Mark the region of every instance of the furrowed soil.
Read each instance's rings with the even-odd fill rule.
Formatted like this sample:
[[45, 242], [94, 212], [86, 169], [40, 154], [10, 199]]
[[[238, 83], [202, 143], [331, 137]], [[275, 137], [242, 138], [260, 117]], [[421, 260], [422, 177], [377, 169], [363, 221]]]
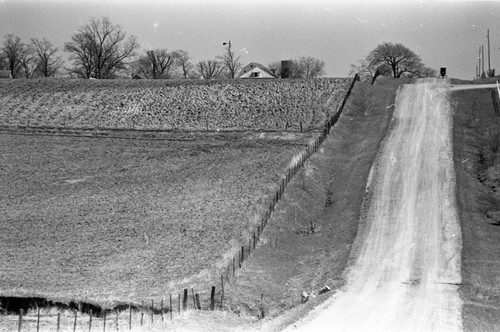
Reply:
[[498, 331], [500, 324], [500, 220], [498, 212], [500, 211], [500, 157], [498, 153], [500, 148], [500, 114], [496, 113], [492, 101], [491, 90], [498, 102], [497, 88], [475, 89], [474, 90], [454, 91], [451, 95], [454, 112], [454, 158], [457, 181], [457, 200], [463, 235], [461, 296], [464, 302], [462, 315], [464, 331]]
[[48, 135], [21, 135], [1, 131], [0, 136], [0, 230], [0, 296], [35, 296], [63, 301], [76, 300], [108, 306], [121, 302], [159, 301], [187, 286], [205, 285], [227, 259], [225, 255], [235, 248], [246, 231], [252, 228], [257, 216], [265, 209], [292, 157], [302, 151], [315, 133], [169, 133], [157, 134], [157, 139], [117, 138], [68, 137]]

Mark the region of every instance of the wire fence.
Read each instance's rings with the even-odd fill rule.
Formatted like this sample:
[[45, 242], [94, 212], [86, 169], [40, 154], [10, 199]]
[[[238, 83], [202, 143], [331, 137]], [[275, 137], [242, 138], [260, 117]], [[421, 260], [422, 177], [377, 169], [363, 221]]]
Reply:
[[131, 329], [148, 324], [173, 319], [175, 315], [180, 315], [189, 310], [209, 310], [224, 309], [224, 284], [236, 277], [236, 273], [255, 251], [263, 233], [278, 203], [281, 199], [288, 185], [313, 154], [317, 152], [328, 136], [332, 127], [337, 123], [356, 81], [359, 81], [359, 76], [356, 74], [335, 113], [326, 122], [320, 135], [311, 142], [298, 158], [286, 171], [279, 182], [279, 186], [269, 203], [268, 207], [248, 239], [222, 269], [220, 276], [220, 289], [213, 285], [202, 291], [191, 288], [186, 288], [180, 293], [172, 295], [155, 303], [153, 299], [147, 303], [143, 302], [139, 305], [122, 305], [109, 310], [93, 306], [87, 306], [80, 304], [76, 307], [69, 307], [62, 304], [51, 306], [58, 308], [59, 312], [55, 314], [50, 310], [41, 310], [40, 307], [51, 308], [45, 304], [33, 302], [29, 306], [36, 309], [34, 313], [27, 314], [27, 306], [6, 308], [4, 303], [1, 308], [12, 317], [16, 317], [11, 313], [17, 313], [17, 324], [11, 323], [17, 326], [17, 331], [39, 331], [43, 330], [60, 331], [64, 326], [64, 331], [114, 331]]

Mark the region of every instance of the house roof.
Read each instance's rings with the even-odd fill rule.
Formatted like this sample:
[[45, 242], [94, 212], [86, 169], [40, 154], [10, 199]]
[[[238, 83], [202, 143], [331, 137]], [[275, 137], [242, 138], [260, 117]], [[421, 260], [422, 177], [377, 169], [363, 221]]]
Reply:
[[2, 70], [0, 70], [0, 78], [12, 78], [11, 73], [10, 71]]
[[[273, 78], [275, 77], [268, 68], [258, 63], [251, 62], [249, 64], [242, 68], [238, 75], [238, 78], [247, 78], [251, 77], [266, 78]], [[251, 74], [253, 73], [258, 73], [261, 75], [257, 76], [253, 76]]]

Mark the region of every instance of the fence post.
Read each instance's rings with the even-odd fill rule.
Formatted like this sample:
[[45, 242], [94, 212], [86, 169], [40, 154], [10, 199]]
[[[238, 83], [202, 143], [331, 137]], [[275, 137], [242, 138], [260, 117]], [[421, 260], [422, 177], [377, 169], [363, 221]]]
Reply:
[[19, 312], [19, 318], [18, 327], [18, 331], [21, 332], [22, 330], [22, 321], [23, 311], [25, 311], [21, 308]]
[[224, 283], [222, 278], [221, 280], [221, 297], [220, 308], [222, 311], [223, 307], [224, 291]]
[[173, 295], [169, 294], [169, 304], [170, 316], [170, 320], [174, 319], [173, 318], [173, 314], [172, 301], [172, 296]]
[[183, 305], [183, 311], [186, 311], [187, 309], [187, 304], [188, 290], [186, 289], [184, 289]]
[[197, 293], [195, 294], [196, 302], [196, 308], [197, 310], [201, 310], [201, 306], [200, 297], [199, 293]]
[[56, 324], [57, 328], [57, 332], [61, 331], [60, 330], [60, 320], [61, 316], [60, 311], [57, 316], [57, 326]]
[[73, 332], [77, 331], [76, 330], [77, 320], [77, 312], [79, 312], [75, 310], [74, 321], [73, 328]]
[[144, 311], [143, 313], [144, 307], [144, 301], [145, 300], [141, 301], [141, 305], [140, 310], [141, 312], [140, 325], [142, 328], [143, 323]]
[[91, 332], [92, 322], [92, 309], [90, 309], [89, 312], [89, 332]]
[[161, 299], [160, 305], [161, 317], [161, 321], [164, 322], [164, 314], [163, 303], [163, 299]]
[[103, 332], [107, 331], [106, 330], [106, 311], [104, 311], [103, 318]]
[[40, 308], [41, 307], [37, 306], [37, 332], [39, 332], [40, 322]]
[[132, 307], [133, 306], [129, 305], [129, 330], [131, 330], [132, 326]]
[[151, 324], [155, 323], [154, 322], [154, 301], [152, 298], [151, 303]]
[[[210, 307], [212, 311], [215, 309], [215, 286], [212, 286], [210, 301], [211, 301]], [[223, 280], [221, 277], [221, 281], [223, 284]]]
[[196, 299], [194, 289], [193, 287], [192, 290], [193, 304], [195, 311], [197, 307], [196, 303]]

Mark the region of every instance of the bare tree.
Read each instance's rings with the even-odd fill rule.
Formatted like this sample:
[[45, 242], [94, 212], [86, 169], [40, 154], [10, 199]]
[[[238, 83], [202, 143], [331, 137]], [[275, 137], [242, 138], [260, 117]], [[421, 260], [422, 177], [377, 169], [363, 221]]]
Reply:
[[435, 75], [435, 71], [432, 69], [424, 65], [420, 57], [411, 50], [399, 43], [394, 44], [386, 42], [387, 43], [380, 44], [372, 51], [368, 55], [365, 60], [369, 65], [370, 68], [383, 68], [382, 65], [389, 69], [394, 78], [406, 77], [423, 77], [431, 74]]
[[276, 61], [269, 64], [268, 67], [270, 71], [275, 77], [279, 77], [281, 74], [281, 62], [277, 61]]
[[34, 48], [29, 45], [26, 45], [25, 49], [21, 57], [21, 63], [25, 77], [26, 78], [33, 78], [37, 65], [34, 50]]
[[7, 69], [11, 71], [12, 78], [17, 78], [22, 74], [23, 66], [23, 61], [24, 61], [28, 51], [27, 49], [27, 45], [23, 43], [19, 37], [12, 34], [9, 34], [4, 37], [4, 41], [3, 46], [1, 50], [4, 58], [6, 59]]
[[215, 60], [203, 60], [198, 63], [198, 68], [200, 72], [200, 73], [204, 79], [214, 79], [218, 77], [220, 75], [224, 68], [223, 66], [219, 61]]
[[80, 28], [78, 32], [72, 36], [70, 42], [65, 43], [64, 50], [71, 53], [70, 59], [74, 61], [74, 67], [69, 70], [81, 77], [86, 78], [94, 77], [99, 79], [104, 78], [110, 78], [114, 77], [117, 71], [125, 69], [127, 64], [126, 60], [134, 55], [139, 46], [136, 36], [130, 36], [125, 40], [126, 34], [119, 25], [114, 25], [106, 16], [100, 19], [92, 18], [91, 22]]
[[[287, 75], [288, 78], [303, 79], [314, 79], [324, 74], [325, 62], [317, 58], [310, 56], [303, 56], [299, 58], [292, 60], [290, 68], [288, 68]], [[275, 76], [279, 77], [283, 74], [282, 67], [280, 62], [274, 62], [269, 65], [270, 70]]]
[[181, 50], [177, 50], [173, 52], [176, 66], [180, 68], [182, 72], [183, 77], [186, 79], [190, 77], [193, 70], [193, 64], [189, 62], [190, 58], [187, 51]]
[[54, 47], [50, 41], [45, 38], [41, 39], [36, 38], [32, 38], [31, 43], [35, 57], [36, 67], [36, 71], [40, 76], [45, 77], [49, 77], [54, 76], [57, 71], [61, 68], [62, 64], [62, 57], [56, 54], [58, 52], [58, 48]]
[[156, 49], [147, 51], [145, 55], [139, 58], [135, 65], [136, 69], [136, 72], [142, 73], [146, 78], [160, 79], [161, 78], [168, 78], [170, 69], [174, 63], [174, 55], [166, 50], [168, 49]]
[[236, 56], [235, 51], [234, 53], [231, 49], [231, 41], [227, 42], [229, 43], [223, 43], [223, 45], [227, 45], [226, 51], [223, 55], [219, 56], [217, 56], [217, 59], [220, 60], [224, 67], [226, 68], [228, 75], [229, 78], [234, 79], [238, 71], [242, 66], [242, 65], [240, 61], [239, 62], [240, 56]]
[[325, 63], [324, 61], [314, 57], [310, 56], [301, 56], [298, 60], [294, 60], [294, 63], [292, 67], [292, 76], [296, 76], [307, 79], [314, 79], [320, 76], [324, 75], [325, 71], [324, 72]]

